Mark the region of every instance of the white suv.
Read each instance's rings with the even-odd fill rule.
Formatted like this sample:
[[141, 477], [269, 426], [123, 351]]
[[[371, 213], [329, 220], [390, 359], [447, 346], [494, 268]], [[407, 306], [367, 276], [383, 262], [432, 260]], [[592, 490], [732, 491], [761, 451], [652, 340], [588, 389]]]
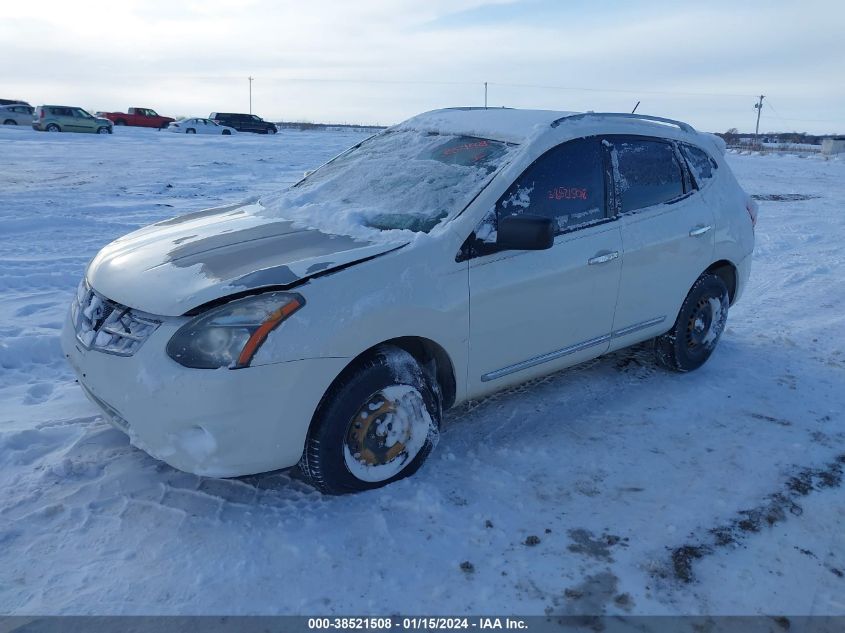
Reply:
[[639, 115], [459, 108], [425, 113], [363, 141], [326, 164], [283, 193], [259, 202], [201, 211], [146, 227], [107, 245], [88, 266], [63, 332], [63, 347], [87, 394], [134, 444], [177, 468], [204, 475], [235, 476], [299, 465], [307, 478], [324, 492], [339, 493], [377, 487], [415, 472], [435, 445], [444, 408], [651, 338], [660, 364], [674, 370], [693, 370], [706, 361], [722, 335], [730, 305], [738, 299], [749, 276], [757, 207], [737, 183], [723, 157], [724, 143], [681, 122]]

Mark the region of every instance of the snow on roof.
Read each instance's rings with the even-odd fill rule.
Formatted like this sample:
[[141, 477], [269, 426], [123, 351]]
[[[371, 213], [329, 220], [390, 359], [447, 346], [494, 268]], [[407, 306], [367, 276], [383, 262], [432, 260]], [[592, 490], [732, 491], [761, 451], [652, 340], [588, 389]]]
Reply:
[[427, 112], [414, 117], [392, 128], [402, 130], [412, 129], [416, 130], [467, 135], [515, 143], [523, 143], [536, 132], [538, 127], [547, 128], [554, 120], [575, 114], [575, 112], [543, 110], [529, 110], [502, 108], [451, 108]]

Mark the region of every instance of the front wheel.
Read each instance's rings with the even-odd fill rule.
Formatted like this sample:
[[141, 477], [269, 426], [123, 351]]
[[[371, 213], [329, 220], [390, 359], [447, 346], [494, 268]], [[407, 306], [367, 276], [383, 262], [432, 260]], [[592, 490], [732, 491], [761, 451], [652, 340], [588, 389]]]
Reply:
[[341, 376], [323, 398], [313, 419], [299, 467], [311, 484], [324, 493], [340, 494], [377, 488], [411, 475], [421, 466], [437, 442], [441, 415], [441, 402], [437, 386], [407, 351], [391, 346], [385, 346], [376, 350], [372, 356]]
[[97, 133], [100, 134], [108, 134], [112, 133], [112, 129], [106, 126], [102, 126], [97, 129]]
[[192, 128], [188, 128], [187, 130], [186, 128], [186, 134], [196, 134], [196, 130]]
[[275, 128], [269, 128], [267, 131], [267, 133], [273, 135], [277, 133], [277, 129]]
[[229, 130], [223, 130], [222, 133], [222, 135], [231, 135], [231, 131]]
[[6, 125], [17, 125], [17, 123], [16, 121], [11, 119], [6, 119], [3, 124]]
[[671, 370], [682, 372], [695, 370], [706, 362], [718, 343], [726, 323], [729, 307], [729, 295], [727, 287], [719, 275], [704, 273], [695, 283], [689, 292], [681, 308], [673, 328], [668, 333], [655, 338], [655, 352], [658, 363]]

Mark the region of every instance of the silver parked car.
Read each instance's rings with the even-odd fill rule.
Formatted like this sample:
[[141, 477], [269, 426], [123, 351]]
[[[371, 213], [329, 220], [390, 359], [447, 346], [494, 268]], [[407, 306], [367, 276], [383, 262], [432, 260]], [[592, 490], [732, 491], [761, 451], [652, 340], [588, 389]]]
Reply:
[[113, 130], [113, 123], [108, 119], [97, 117], [78, 107], [50, 105], [43, 105], [37, 107], [31, 123], [33, 129], [40, 131], [57, 132], [81, 132], [105, 134], [111, 134]]
[[18, 104], [13, 104], [0, 106], [0, 121], [4, 125], [31, 125], [34, 110], [31, 106], [20, 103]]

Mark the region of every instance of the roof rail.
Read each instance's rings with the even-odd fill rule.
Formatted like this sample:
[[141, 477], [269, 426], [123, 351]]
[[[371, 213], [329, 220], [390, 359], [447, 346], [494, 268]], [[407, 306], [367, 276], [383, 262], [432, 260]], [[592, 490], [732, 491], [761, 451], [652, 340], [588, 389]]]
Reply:
[[628, 113], [615, 113], [587, 112], [567, 116], [557, 119], [551, 123], [551, 127], [556, 127], [564, 122], [581, 119], [587, 117], [605, 117], [651, 121], [673, 125], [685, 132], [690, 133], [694, 133], [697, 131], [690, 125], [680, 121], [656, 116]]
[[442, 109], [446, 110], [467, 111], [490, 110], [495, 110], [514, 109], [514, 108], [503, 106], [492, 106], [488, 107], [484, 106], [454, 106], [452, 107], [447, 107]]

